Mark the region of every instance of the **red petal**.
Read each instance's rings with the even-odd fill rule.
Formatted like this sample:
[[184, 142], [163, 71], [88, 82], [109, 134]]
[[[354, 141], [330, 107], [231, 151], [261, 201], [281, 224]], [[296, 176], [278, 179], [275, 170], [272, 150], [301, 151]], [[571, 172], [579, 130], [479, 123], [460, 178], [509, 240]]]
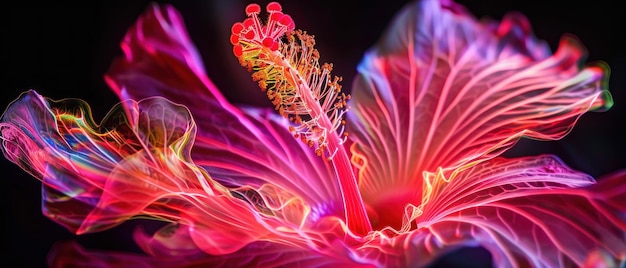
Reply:
[[[264, 184], [270, 184], [282, 187], [302, 198], [314, 209], [316, 215], [342, 215], [342, 209], [335, 202], [341, 203], [341, 195], [335, 182], [333, 168], [328, 162], [315, 155], [314, 151], [292, 137], [288, 130], [289, 122], [277, 116], [273, 116], [271, 111], [249, 109], [244, 111], [230, 105], [222, 96], [207, 77], [201, 64], [201, 59], [187, 35], [181, 19], [174, 9], [170, 7], [161, 8], [154, 6], [141, 17], [136, 25], [129, 30], [122, 45], [126, 53], [125, 57], [117, 59], [107, 75], [109, 83], [122, 99], [139, 99], [151, 96], [164, 96], [172, 101], [187, 106], [198, 124], [199, 135], [193, 153], [194, 161], [206, 168], [210, 175], [228, 186], [238, 187], [247, 185], [256, 188]], [[240, 50], [236, 45], [233, 52], [237, 55]]]
[[[491, 252], [495, 267], [580, 267], [588, 261], [599, 263], [614, 263], [626, 255], [626, 183], [626, 170], [606, 178], [601, 178], [597, 184], [588, 175], [571, 170], [555, 157], [549, 156], [513, 159], [496, 158], [482, 163], [462, 172], [452, 182], [435, 185], [432, 197], [423, 209], [425, 213], [415, 219], [417, 229], [400, 235], [379, 233], [369, 242], [359, 247], [358, 257], [367, 257], [372, 264], [378, 261], [385, 267], [423, 267], [447, 252], [463, 246], [482, 246]], [[605, 260], [589, 259], [599, 251]]]
[[434, 191], [430, 200], [424, 208], [424, 214], [416, 219], [421, 226], [429, 228], [439, 239], [438, 243], [446, 245], [465, 237], [473, 239], [491, 251], [497, 266], [512, 266], [526, 263], [535, 266], [558, 267], [581, 266], [592, 252], [599, 249], [605, 251], [615, 259], [626, 255], [626, 218], [623, 213], [626, 209], [626, 171], [602, 179], [596, 184], [593, 179], [585, 174], [571, 170], [555, 157], [543, 156], [512, 159], [495, 158], [462, 172], [450, 183], [441, 182], [433, 186]]
[[[348, 131], [356, 144], [353, 151], [365, 165], [360, 171], [360, 181], [363, 197], [373, 210], [381, 213], [398, 215], [391, 224], [396, 227], [401, 224], [404, 204], [419, 205], [429, 183], [422, 175], [424, 171], [435, 172], [440, 168], [448, 180], [459, 167], [477, 163], [496, 156], [508, 149], [521, 137], [548, 140], [558, 139], [567, 134], [581, 115], [591, 109], [610, 106], [611, 102], [606, 89], [607, 69], [602, 66], [580, 68], [576, 63], [582, 60], [583, 50], [572, 38], [565, 38], [554, 55], [550, 55], [547, 45], [532, 36], [527, 22], [522, 16], [507, 16], [501, 24], [480, 22], [457, 7], [454, 13], [437, 1], [418, 1], [400, 13], [378, 45], [366, 55], [358, 68], [359, 72], [352, 91], [352, 110], [348, 115]], [[389, 212], [385, 204], [391, 202], [399, 204], [394, 212]]]
[[[183, 100], [187, 100], [185, 105], [192, 110], [200, 109], [209, 101], [216, 99], [221, 102], [225, 100], [219, 91], [205, 74], [204, 67], [200, 56], [189, 38], [182, 19], [176, 10], [169, 6], [160, 7], [154, 4], [139, 18], [137, 23], [129, 29], [121, 44], [125, 56], [115, 59], [105, 77], [108, 84], [121, 99], [141, 99], [152, 96], [164, 96], [173, 101], [179, 103]], [[173, 79], [167, 77], [177, 77]]]

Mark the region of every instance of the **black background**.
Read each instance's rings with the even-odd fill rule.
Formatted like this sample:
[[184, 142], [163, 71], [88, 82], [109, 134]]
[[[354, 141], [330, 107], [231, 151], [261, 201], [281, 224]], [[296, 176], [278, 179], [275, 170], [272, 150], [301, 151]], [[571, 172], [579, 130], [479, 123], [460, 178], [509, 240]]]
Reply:
[[[101, 1], [76, 5], [31, 3], [27, 1], [16, 1], [2, 6], [2, 67], [3, 73], [0, 109], [4, 108], [23, 91], [34, 88], [42, 95], [55, 99], [70, 97], [83, 99], [92, 105], [95, 118], [101, 118], [118, 100], [101, 79], [112, 59], [122, 54], [118, 45], [126, 30], [147, 7], [150, 1]], [[625, 167], [626, 133], [623, 129], [626, 101], [625, 87], [626, 65], [626, 50], [622, 39], [626, 30], [625, 15], [607, 0], [595, 0], [582, 5], [562, 0], [525, 1], [477, 0], [459, 1], [478, 17], [490, 17], [499, 20], [507, 11], [519, 11], [528, 17], [538, 37], [547, 41], [554, 50], [562, 33], [570, 33], [579, 37], [588, 49], [590, 61], [604, 60], [613, 68], [610, 84], [615, 102], [613, 109], [605, 113], [590, 113], [583, 116], [571, 134], [560, 141], [544, 142], [523, 141], [506, 154], [509, 156], [533, 155], [544, 153], [556, 154], [572, 167], [598, 177]], [[43, 267], [48, 250], [58, 240], [77, 240], [85, 247], [95, 249], [138, 250], [129, 240], [129, 234], [140, 221], [133, 221], [106, 232], [77, 237], [42, 215], [40, 208], [40, 183], [2, 157], [0, 164], [3, 227], [2, 234], [3, 249], [0, 253], [0, 267], [4, 262], [7, 267]], [[388, 0], [375, 2], [322, 0], [324, 1], [283, 1], [284, 11], [292, 15], [298, 28], [307, 30], [315, 35], [323, 61], [334, 62], [335, 74], [344, 76], [344, 88], [348, 90], [358, 62], [366, 49], [376, 41], [394, 13], [408, 1]], [[239, 1], [174, 1], [173, 5], [182, 13], [191, 37], [200, 51], [209, 76], [222, 91], [227, 98], [236, 103], [267, 105], [266, 99], [232, 55], [229, 40], [230, 28], [233, 23], [244, 19], [243, 9], [247, 3]], [[467, 249], [439, 261], [438, 266], [490, 266], [489, 254], [481, 249]]]

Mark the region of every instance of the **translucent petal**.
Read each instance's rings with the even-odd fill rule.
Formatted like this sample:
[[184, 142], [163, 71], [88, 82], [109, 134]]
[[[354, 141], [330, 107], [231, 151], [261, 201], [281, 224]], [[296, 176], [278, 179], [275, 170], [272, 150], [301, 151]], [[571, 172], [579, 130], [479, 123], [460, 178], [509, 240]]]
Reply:
[[399, 234], [388, 228], [372, 234], [368, 242], [358, 247], [357, 256], [384, 267], [423, 267], [447, 253], [464, 246], [482, 246], [490, 251], [496, 267], [580, 267], [584, 264], [597, 263], [615, 263], [626, 258], [626, 170], [601, 179], [597, 183], [588, 175], [571, 170], [555, 157], [545, 156], [513, 159], [495, 158], [481, 163], [459, 174], [455, 180], [449, 183], [435, 186], [432, 199], [424, 208], [424, 213], [413, 222], [414, 230]]
[[121, 45], [126, 56], [116, 59], [106, 76], [108, 82], [121, 99], [139, 99], [151, 96], [164, 96], [170, 100], [188, 107], [196, 120], [198, 127], [198, 137], [192, 154], [194, 161], [206, 169], [213, 178], [229, 187], [248, 187], [259, 188], [268, 183], [281, 188], [292, 195], [300, 197], [313, 208], [313, 218], [325, 215], [343, 215], [341, 197], [332, 166], [323, 159], [316, 156], [313, 150], [295, 139], [288, 130], [289, 121], [276, 115], [272, 111], [260, 109], [240, 109], [232, 106], [225, 100], [205, 74], [201, 59], [188, 37], [180, 15], [170, 6], [160, 7], [155, 5], [150, 8], [127, 33]]
[[73, 231], [77, 231], [81, 227], [87, 216], [98, 203], [109, 174], [124, 157], [142, 150], [138, 137], [134, 134], [128, 120], [118, 105], [99, 126], [93, 122], [88, 105], [80, 100], [69, 99], [57, 102], [47, 100], [33, 91], [24, 93], [8, 107], [2, 118], [0, 125], [0, 133], [2, 140], [2, 150], [6, 158], [15, 163], [43, 182], [44, 188], [44, 213], [51, 218]]
[[440, 248], [465, 240], [475, 241], [492, 252], [496, 266], [511, 266], [560, 267], [581, 266], [593, 251], [602, 250], [614, 258], [623, 258], [626, 253], [626, 171], [600, 180], [597, 184], [587, 175], [570, 169], [554, 156], [541, 156], [513, 159], [495, 158], [477, 165], [460, 173], [457, 178], [449, 183], [436, 184], [430, 201], [424, 208], [424, 213], [416, 219], [418, 230], [428, 229], [434, 240], [424, 242]]
[[[114, 59], [109, 71], [105, 76], [106, 81], [121, 99], [141, 99], [152, 96], [159, 95], [165, 96], [172, 101], [179, 103], [184, 100], [186, 106], [192, 111], [201, 110], [208, 101], [216, 99], [225, 102], [223, 96], [205, 74], [205, 70], [200, 56], [188, 35], [181, 16], [173, 7], [167, 5], [161, 6], [154, 4], [149, 7], [129, 30], [120, 44], [125, 56]], [[137, 88], [143, 89], [139, 92]]]
[[217, 180], [223, 184], [232, 187], [247, 186], [257, 188], [267, 185], [279, 187], [292, 195], [300, 197], [311, 206], [311, 221], [326, 215], [341, 216], [343, 210], [338, 185], [333, 181], [334, 175], [331, 164], [315, 154], [311, 148], [295, 139], [285, 126], [288, 124], [285, 119], [274, 114], [273, 111], [257, 109], [246, 109], [240, 117], [234, 115], [214, 105], [209, 105], [204, 109], [210, 117], [206, 121], [207, 131], [203, 132], [198, 138], [194, 152], [194, 159], [198, 165], [203, 167]]
[[387, 212], [394, 207], [391, 225], [398, 228], [405, 203], [420, 205], [422, 198], [427, 199], [431, 181], [423, 176], [423, 171], [436, 172], [440, 167], [446, 179], [452, 179], [454, 170], [475, 164], [498, 155], [510, 147], [522, 136], [546, 140], [559, 139], [567, 133], [581, 114], [591, 109], [611, 106], [611, 98], [605, 90], [608, 73], [606, 66], [600, 65], [581, 68], [578, 64], [585, 58], [583, 48], [571, 37], [564, 37], [555, 53], [551, 55], [546, 44], [534, 38], [527, 20], [519, 14], [506, 15], [500, 24], [476, 20], [460, 6], [450, 1], [427, 0], [410, 3], [399, 13], [377, 45], [367, 53], [358, 68], [359, 74], [354, 83], [348, 123], [348, 130], [356, 144], [353, 148], [355, 165], [361, 166], [360, 185], [364, 199], [376, 213]]
[[[136, 216], [146, 216], [182, 224], [193, 229], [190, 236], [197, 247], [207, 253], [222, 254], [233, 252], [262, 237], [270, 239], [279, 226], [288, 229], [295, 225], [286, 222], [286, 217], [268, 217], [261, 214], [248, 200], [231, 195], [230, 191], [214, 181], [190, 161], [190, 150], [195, 134], [195, 125], [187, 109], [158, 97], [135, 102], [130, 100], [116, 106], [99, 125], [94, 123], [87, 104], [79, 100], [70, 99], [56, 102], [45, 99], [33, 91], [25, 93], [9, 107], [3, 116], [0, 126], [4, 155], [42, 181], [45, 189], [44, 214], [77, 233], [95, 232], [110, 228]], [[284, 215], [297, 202], [278, 203], [266, 213]], [[283, 233], [275, 235], [289, 239], [300, 239], [298, 234]], [[262, 195], [267, 192], [257, 189], [266, 200], [277, 201]], [[300, 217], [300, 222], [304, 215], [295, 215], [288, 219]]]

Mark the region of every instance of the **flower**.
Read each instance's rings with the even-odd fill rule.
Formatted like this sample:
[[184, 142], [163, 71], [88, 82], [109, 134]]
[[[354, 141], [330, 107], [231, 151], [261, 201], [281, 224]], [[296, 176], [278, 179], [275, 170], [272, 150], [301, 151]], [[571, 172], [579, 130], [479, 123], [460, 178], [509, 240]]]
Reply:
[[[206, 76], [200, 58], [187, 35], [180, 17], [171, 7], [152, 6], [123, 40], [124, 57], [116, 59], [105, 79], [122, 100], [99, 125], [93, 122], [87, 104], [78, 100], [51, 101], [30, 90], [9, 106], [0, 123], [3, 155], [43, 182], [45, 215], [79, 234], [105, 230], [133, 217], [147, 216], [170, 223], [152, 236], [137, 231], [135, 240], [148, 256], [87, 252], [73, 243], [58, 247], [51, 266], [77, 265], [176, 266], [224, 265], [233, 266], [398, 266], [425, 265], [453, 247], [479, 244], [490, 250], [498, 266], [560, 266], [583, 265], [586, 261], [609, 262], [626, 257], [625, 172], [596, 181], [588, 175], [570, 169], [553, 155], [509, 159], [498, 156], [522, 137], [550, 140], [564, 136], [583, 112], [612, 105], [606, 89], [606, 66], [579, 67], [583, 51], [573, 38], [564, 38], [554, 55], [532, 35], [526, 20], [519, 16], [505, 17], [501, 23], [479, 22], [454, 2], [426, 0], [410, 4], [398, 15], [381, 41], [365, 55], [352, 89], [352, 99], [340, 94], [338, 81], [331, 78], [329, 65], [320, 65], [310, 37], [299, 31], [291, 35], [293, 20], [282, 13], [277, 3], [268, 4], [269, 21], [260, 23], [260, 7], [252, 4], [245, 10], [250, 19], [233, 28], [234, 53], [252, 72], [284, 118], [266, 109], [235, 107], [227, 101]], [[353, 107], [347, 114], [347, 141], [341, 136], [346, 103]]]

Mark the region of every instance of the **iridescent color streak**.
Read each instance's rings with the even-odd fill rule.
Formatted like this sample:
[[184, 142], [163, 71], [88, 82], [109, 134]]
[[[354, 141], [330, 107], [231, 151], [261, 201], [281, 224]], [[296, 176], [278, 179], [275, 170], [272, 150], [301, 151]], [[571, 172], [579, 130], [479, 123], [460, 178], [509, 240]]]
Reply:
[[[423, 266], [452, 249], [466, 245], [481, 245], [491, 252], [496, 266], [570, 267], [617, 264], [626, 260], [626, 172], [622, 171], [598, 180], [569, 168], [553, 155], [507, 159], [499, 155], [523, 137], [553, 141], [566, 135], [583, 112], [612, 106], [606, 87], [608, 73], [606, 65], [578, 66], [584, 57], [582, 47], [572, 37], [565, 37], [554, 54], [533, 35], [527, 20], [519, 15], [506, 16], [501, 23], [478, 21], [457, 4], [443, 0], [426, 0], [408, 4], [396, 17], [384, 36], [362, 59], [351, 97], [340, 93], [339, 79], [330, 78], [330, 65], [319, 65], [312, 38], [296, 30], [292, 18], [281, 13], [280, 5], [272, 3], [267, 6], [270, 18], [264, 25], [257, 17], [261, 7], [252, 4], [245, 11], [250, 18], [232, 27], [234, 51], [284, 117], [266, 109], [234, 107], [211, 82], [177, 12], [171, 7], [152, 6], [126, 34], [121, 46], [125, 55], [115, 60], [105, 79], [122, 101], [99, 124], [95, 123], [86, 104], [79, 100], [50, 101], [33, 91], [24, 92], [4, 113], [0, 125], [3, 155], [43, 182], [44, 214], [78, 234], [101, 231], [140, 216], [170, 223], [151, 236], [138, 229], [133, 238], [146, 255], [90, 252], [75, 244], [61, 244], [53, 249], [49, 266], [130, 267], [246, 266], [277, 267], [408, 267]], [[347, 141], [341, 136], [346, 105], [353, 107], [347, 117]]]

